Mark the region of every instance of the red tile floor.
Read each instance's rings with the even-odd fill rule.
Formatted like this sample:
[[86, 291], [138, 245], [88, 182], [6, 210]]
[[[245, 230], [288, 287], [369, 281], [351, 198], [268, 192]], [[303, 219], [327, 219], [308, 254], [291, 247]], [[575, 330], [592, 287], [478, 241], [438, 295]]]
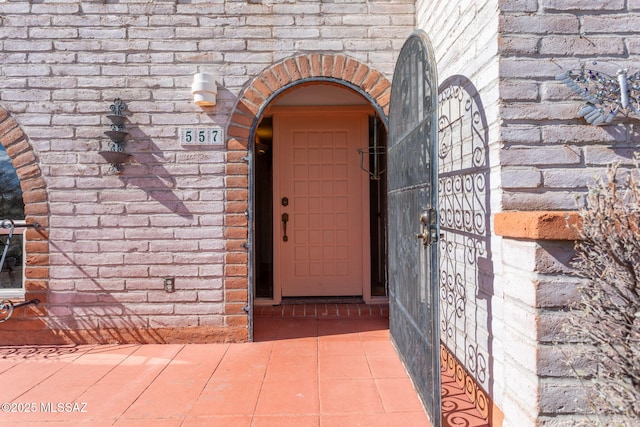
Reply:
[[209, 426], [346, 427], [355, 426], [416, 427], [429, 425], [416, 393], [390, 341], [386, 313], [376, 314], [352, 316], [274, 317], [255, 317], [254, 343], [186, 345], [116, 345], [61, 347], [0, 347], [0, 426]]

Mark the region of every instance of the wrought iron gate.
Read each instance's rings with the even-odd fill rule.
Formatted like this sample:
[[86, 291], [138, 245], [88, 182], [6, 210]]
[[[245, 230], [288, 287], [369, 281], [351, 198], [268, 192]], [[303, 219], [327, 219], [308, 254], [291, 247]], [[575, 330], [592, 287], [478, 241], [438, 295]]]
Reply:
[[434, 244], [439, 236], [436, 214], [438, 190], [437, 135], [437, 80], [434, 56], [428, 38], [423, 31], [415, 31], [405, 43], [396, 64], [392, 85], [389, 118], [388, 172], [390, 320], [391, 337], [420, 395], [433, 427], [441, 427], [441, 399], [438, 311], [438, 245]]

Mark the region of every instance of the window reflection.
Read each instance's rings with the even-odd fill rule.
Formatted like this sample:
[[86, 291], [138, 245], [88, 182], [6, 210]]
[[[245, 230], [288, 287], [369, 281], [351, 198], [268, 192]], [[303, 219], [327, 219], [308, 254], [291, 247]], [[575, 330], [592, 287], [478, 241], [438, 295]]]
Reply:
[[[14, 234], [11, 239], [0, 274], [0, 290], [5, 289], [18, 289], [22, 288], [23, 262], [23, 236], [19, 234]], [[4, 251], [8, 235], [0, 235], [0, 255]]]
[[3, 146], [0, 144], [0, 219], [6, 219], [21, 220], [25, 218], [24, 213], [24, 205], [22, 197], [22, 193], [19, 180], [15, 170]]
[[[11, 237], [9, 228], [0, 227], [0, 261], [4, 257], [4, 263], [0, 267], [0, 294], [3, 290], [12, 289], [22, 289], [23, 278], [24, 252], [23, 236], [21, 234], [25, 228], [15, 228]], [[25, 220], [24, 205], [19, 180], [11, 161], [4, 147], [0, 144], [0, 222], [7, 219], [18, 221]]]

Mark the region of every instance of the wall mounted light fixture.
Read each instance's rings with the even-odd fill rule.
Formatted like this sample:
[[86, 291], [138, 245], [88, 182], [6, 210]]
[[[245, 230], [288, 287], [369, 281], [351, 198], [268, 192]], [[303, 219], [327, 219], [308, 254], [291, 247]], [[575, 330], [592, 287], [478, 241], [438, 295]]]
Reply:
[[105, 135], [110, 138], [109, 146], [110, 150], [97, 152], [111, 164], [110, 170], [115, 173], [120, 173], [123, 169], [123, 163], [132, 156], [124, 151], [124, 147], [126, 143], [125, 139], [128, 134], [125, 127], [125, 122], [127, 119], [124, 113], [127, 107], [125, 103], [120, 98], [116, 98], [109, 109], [114, 113], [106, 116], [111, 122], [111, 130], [104, 132]]
[[194, 77], [192, 85], [192, 92], [195, 104], [201, 107], [211, 107], [216, 105], [217, 86], [213, 75], [206, 73], [196, 73]]

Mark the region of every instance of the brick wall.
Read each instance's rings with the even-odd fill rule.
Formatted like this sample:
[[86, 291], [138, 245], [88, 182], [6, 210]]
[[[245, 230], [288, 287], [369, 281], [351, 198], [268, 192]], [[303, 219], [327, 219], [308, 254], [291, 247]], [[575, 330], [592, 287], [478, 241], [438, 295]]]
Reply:
[[[561, 331], [564, 318], [562, 309], [575, 300], [577, 279], [570, 277], [570, 262], [573, 244], [570, 237], [556, 233], [533, 236], [526, 232], [524, 211], [534, 213], [538, 221], [543, 221], [546, 211], [557, 211], [564, 222], [564, 211], [576, 209], [576, 201], [596, 174], [601, 174], [605, 165], [615, 161], [629, 165], [638, 140], [633, 121], [618, 117], [610, 126], [593, 127], [577, 116], [582, 101], [554, 77], [565, 69], [578, 68], [582, 61], [598, 60], [603, 71], [614, 75], [619, 65], [604, 64], [607, 60], [628, 67], [634, 72], [638, 57], [637, 28], [640, 23], [640, 3], [623, 1], [509, 0], [483, 1], [441, 2], [420, 1], [416, 3], [418, 26], [427, 32], [434, 44], [440, 83], [457, 74], [468, 79], [479, 92], [489, 129], [490, 165], [490, 218], [501, 212], [514, 215], [509, 229], [493, 230], [488, 260], [492, 268], [492, 309], [490, 325], [467, 324], [467, 338], [486, 328], [492, 348], [492, 376], [483, 386], [504, 414], [504, 425], [574, 425], [583, 418], [585, 404], [581, 390], [559, 358], [565, 352], [572, 353], [571, 345], [564, 343]], [[464, 282], [472, 289], [476, 278]], [[475, 368], [466, 364], [467, 371]]]
[[[35, 229], [29, 227], [22, 236], [24, 240], [24, 246], [27, 256], [25, 260], [25, 268], [23, 272], [26, 299], [37, 299], [43, 303], [38, 306], [30, 305], [20, 310], [16, 310], [14, 319], [20, 319], [21, 332], [42, 328], [42, 323], [38, 319], [48, 314], [44, 305], [48, 302], [49, 267], [49, 251], [47, 227], [49, 223], [48, 215], [49, 211], [45, 181], [36, 156], [28, 142], [24, 133], [15, 120], [4, 110], [0, 108], [0, 143], [5, 148], [8, 155], [14, 160], [16, 172], [20, 180], [25, 206], [24, 210], [28, 223], [37, 223], [42, 227]], [[7, 318], [5, 312], [3, 318]]]
[[[233, 137], [225, 147], [180, 147], [177, 132], [180, 126], [211, 125], [229, 126], [236, 108], [248, 113], [236, 102], [258, 75], [284, 59], [312, 53], [342, 56], [390, 78], [398, 51], [414, 25], [414, 4], [410, 1], [289, 2], [253, 1], [180, 2], [172, 1], [126, 0], [109, 4], [101, 1], [0, 2], [0, 65], [0, 103], [21, 128], [42, 172], [44, 193], [48, 206], [48, 281], [42, 290], [47, 298], [28, 333], [23, 333], [27, 323], [7, 322], [0, 326], [1, 337], [17, 342], [206, 341], [245, 340], [247, 335], [247, 254], [241, 244], [246, 240], [247, 168], [241, 158], [247, 141]], [[117, 96], [127, 103], [129, 139], [126, 149], [133, 156], [120, 175], [112, 175], [97, 150], [106, 149], [109, 106]], [[198, 70], [216, 75], [218, 86], [218, 106], [204, 111], [191, 103], [191, 76]], [[229, 132], [236, 135], [247, 133], [250, 125], [240, 113]], [[176, 276], [176, 293], [163, 291], [163, 277]]]
[[[629, 162], [638, 140], [633, 123], [618, 119], [610, 126], [592, 127], [576, 116], [581, 102], [553, 77], [562, 69], [575, 68], [584, 60], [612, 61], [632, 68], [638, 56], [640, 0], [479, 0], [459, 2], [350, 0], [345, 2], [267, 1], [177, 1], [124, 0], [106, 4], [102, 1], [0, 2], [0, 75], [0, 123], [20, 135], [1, 135], [27, 190], [27, 216], [47, 226], [42, 234], [28, 231], [28, 253], [27, 291], [45, 302], [22, 317], [0, 325], [2, 342], [220, 341], [246, 339], [247, 255], [242, 245], [247, 235], [247, 164], [243, 162], [253, 115], [278, 86], [308, 73], [356, 80], [379, 100], [388, 88], [376, 84], [390, 79], [397, 53], [417, 21], [433, 41], [440, 83], [455, 75], [465, 76], [479, 92], [488, 131], [489, 177], [488, 226], [494, 231], [493, 215], [505, 212], [575, 209], [574, 194], [584, 192], [590, 177], [612, 161]], [[492, 331], [485, 340], [491, 351], [491, 376], [484, 386], [505, 416], [505, 426], [573, 423], [584, 408], [572, 400], [576, 384], [559, 360], [559, 350], [571, 352], [570, 344], [561, 343], [562, 307], [575, 298], [576, 280], [567, 277], [571, 241], [519, 235], [504, 230], [489, 236], [490, 251], [478, 273], [491, 284], [489, 324], [476, 324], [476, 332]], [[111, 175], [97, 151], [105, 148], [108, 106], [118, 96], [129, 105], [130, 152], [134, 158], [121, 175]], [[224, 148], [180, 147], [176, 133], [180, 125], [223, 125], [232, 137]], [[191, 75], [199, 70], [216, 74], [219, 87], [217, 108], [201, 110], [190, 101]], [[164, 276], [176, 276], [176, 293], [165, 293], [161, 282]], [[364, 74], [343, 74], [347, 58], [361, 66]]]
[[502, 192], [501, 203], [506, 216], [515, 221], [513, 226], [496, 231], [503, 236], [504, 286], [505, 328], [505, 342], [518, 344], [522, 351], [506, 355], [511, 377], [522, 380], [507, 382], [507, 394], [514, 397], [504, 411], [529, 417], [538, 425], [577, 425], [584, 420], [588, 408], [583, 389], [565, 362], [574, 350], [563, 335], [562, 326], [567, 317], [563, 309], [576, 300], [578, 279], [571, 277], [572, 237], [554, 231], [534, 236], [522, 231], [528, 220], [520, 211], [538, 212], [539, 223], [531, 227], [544, 229], [544, 210], [557, 211], [558, 221], [564, 221], [564, 210], [576, 210], [589, 183], [612, 161], [630, 165], [637, 142], [634, 120], [620, 115], [608, 126], [594, 127], [576, 115], [583, 102], [554, 77], [565, 69], [578, 68], [582, 62], [598, 61], [597, 69], [614, 75], [620, 64], [634, 71], [638, 60], [637, 28], [640, 23], [640, 4], [621, 0], [588, 2], [559, 0], [517, 1], [500, 1], [501, 12], [499, 28], [501, 115], [502, 120], [500, 132], [503, 145], [500, 156]]
[[604, 165], [617, 161], [629, 164], [637, 138], [631, 127], [624, 125], [633, 123], [621, 115], [609, 126], [596, 127], [589, 125], [576, 114], [583, 102], [554, 77], [565, 69], [577, 68], [584, 62], [591, 66], [591, 61], [598, 60], [597, 69], [614, 75], [619, 65], [628, 66], [633, 73], [639, 53], [634, 29], [640, 21], [639, 5], [620, 0], [583, 2], [573, 1], [545, 0], [537, 2], [504, 2], [500, 23], [500, 48], [501, 54], [500, 85], [503, 104], [501, 108], [504, 149], [501, 155], [502, 172], [505, 189], [502, 200], [504, 210], [576, 209], [575, 195], [582, 192]]

